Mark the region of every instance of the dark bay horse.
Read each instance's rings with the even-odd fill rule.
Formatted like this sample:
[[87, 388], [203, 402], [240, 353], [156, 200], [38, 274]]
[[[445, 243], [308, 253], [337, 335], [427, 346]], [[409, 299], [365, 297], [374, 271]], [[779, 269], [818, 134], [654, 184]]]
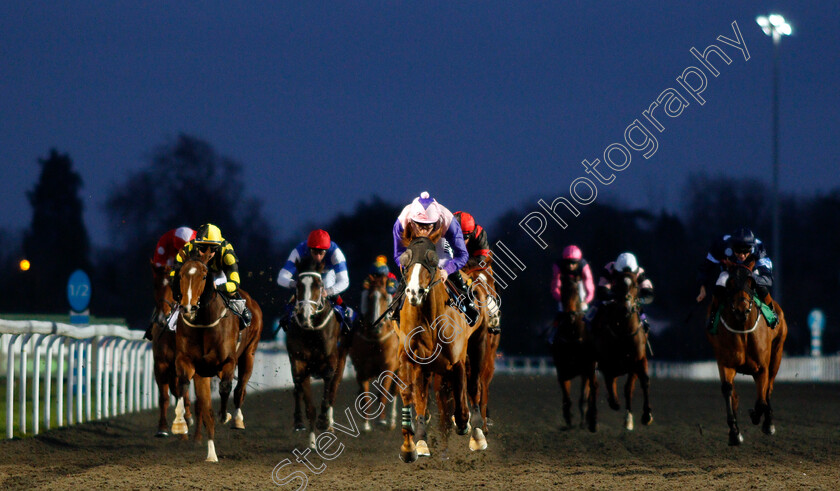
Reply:
[[780, 307], [774, 300], [772, 307], [778, 319], [773, 329], [768, 324], [758, 305], [752, 270], [754, 263], [728, 266], [729, 277], [725, 286], [725, 298], [721, 301], [720, 324], [716, 333], [706, 332], [715, 353], [726, 407], [727, 421], [729, 428], [729, 445], [739, 445], [743, 440], [737, 422], [738, 396], [734, 388], [734, 379], [736, 372], [753, 376], [757, 392], [755, 407], [749, 411], [752, 422], [757, 425], [764, 418], [762, 431], [770, 436], [776, 432], [773, 423], [773, 412], [770, 401], [775, 379], [782, 359], [783, 347], [787, 334], [786, 320]]
[[[401, 389], [403, 443], [400, 450], [400, 458], [407, 463], [417, 461], [418, 455], [429, 456], [430, 452], [426, 440], [426, 420], [430, 379], [432, 375], [440, 376], [444, 385], [448, 386], [454, 399], [453, 409], [449, 413], [443, 405], [439, 406], [441, 422], [449, 421], [454, 414], [456, 433], [464, 435], [470, 432], [470, 414], [466, 387], [467, 369], [466, 364], [468, 339], [476, 328], [468, 326], [461, 312], [447, 303], [449, 296], [444, 283], [445, 279], [438, 267], [438, 258], [434, 243], [428, 237], [420, 237], [411, 241], [399, 262], [404, 268], [406, 278], [405, 301], [400, 312], [399, 340], [400, 380], [407, 385]], [[412, 419], [412, 407], [416, 415]]]
[[[155, 309], [151, 319], [152, 327], [152, 346], [154, 365], [154, 377], [159, 390], [158, 400], [159, 406], [159, 419], [158, 430], [155, 436], [160, 437], [169, 437], [169, 425], [167, 419], [167, 414], [170, 403], [170, 390], [177, 399], [179, 395], [175, 366], [175, 332], [169, 329], [166, 324], [172, 309], [175, 305], [172, 294], [169, 275], [170, 268], [157, 266], [150, 260], [153, 272]], [[184, 396], [185, 417], [189, 424], [193, 424], [193, 419], [190, 409], [189, 390]]]
[[[340, 322], [330, 301], [325, 294], [322, 276], [325, 266], [324, 262], [317, 262], [309, 255], [296, 264], [296, 303], [286, 338], [287, 347], [293, 377], [295, 406], [294, 419], [294, 431], [305, 431], [302, 408], [305, 403], [306, 417], [309, 423], [309, 446], [315, 448], [315, 429], [330, 430], [334, 427], [333, 408], [339, 384], [343, 376], [348, 350], [348, 340], [341, 333]], [[322, 378], [324, 382], [324, 393], [321, 405], [321, 413], [316, 423], [316, 410], [312, 400], [310, 380], [312, 376]]]
[[[593, 320], [593, 337], [598, 368], [603, 375], [608, 397], [609, 406], [615, 410], [620, 409], [616, 387], [616, 378], [627, 373], [624, 391], [626, 405], [625, 426], [626, 430], [632, 430], [634, 426], [631, 408], [632, 394], [636, 378], [638, 378], [643, 391], [643, 408], [642, 423], [648, 425], [652, 423], [653, 418], [649, 401], [650, 380], [648, 374], [648, 363], [646, 350], [647, 336], [641, 322], [639, 307], [638, 288], [635, 273], [616, 273], [613, 283], [613, 293], [615, 300], [600, 307]], [[597, 401], [597, 383], [591, 387], [590, 397]], [[593, 414], [592, 419], [597, 419], [596, 405], [592, 403], [590, 410]]]
[[[398, 351], [399, 343], [396, 334], [396, 322], [387, 317], [379, 320], [392, 301], [393, 295], [387, 292], [387, 275], [372, 275], [368, 278], [369, 288], [361, 294], [367, 296], [362, 309], [362, 330], [354, 334], [349, 353], [355, 369], [360, 394], [370, 392], [370, 381], [387, 371], [395, 374], [399, 369]], [[392, 408], [388, 416], [384, 410], [379, 419], [379, 424], [388, 425], [395, 430], [397, 411], [396, 392], [392, 379], [385, 376], [382, 385], [377, 387], [380, 396], [379, 403], [384, 406], [391, 402]], [[365, 418], [363, 431], [371, 431], [370, 421]]]
[[[234, 398], [236, 409], [234, 428], [244, 429], [244, 422], [241, 407], [253, 366], [254, 356], [262, 329], [262, 312], [257, 303], [244, 291], [239, 290], [252, 313], [251, 326], [239, 332], [239, 319], [228, 308], [220, 293], [215, 289], [212, 275], [208, 275], [208, 268], [202, 261], [189, 260], [180, 269], [180, 287], [182, 296], [176, 330], [176, 350], [175, 367], [181, 394], [186, 393], [190, 380], [194, 381], [196, 396], [196, 412], [198, 419], [194, 439], [201, 441], [201, 425], [203, 424], [208, 434], [208, 451], [206, 461], [218, 462], [214, 444], [215, 424], [211, 403], [211, 377], [220, 377], [219, 391], [221, 400], [220, 416], [225, 424], [232, 418], [226, 411], [235, 369], [239, 368], [239, 377]], [[179, 397], [171, 432], [175, 434], [186, 434], [188, 430], [184, 417], [183, 399]]]
[[578, 404], [582, 427], [586, 422], [590, 431], [597, 431], [597, 424], [593, 408], [596, 402], [590, 395], [590, 388], [597, 385], [595, 355], [591, 337], [585, 326], [584, 315], [580, 294], [581, 276], [564, 274], [561, 279], [561, 303], [564, 311], [558, 313], [556, 320], [556, 328], [553, 341], [550, 347], [563, 399], [563, 415], [567, 428], [572, 428], [571, 399], [571, 381], [577, 377], [581, 377], [581, 394]]

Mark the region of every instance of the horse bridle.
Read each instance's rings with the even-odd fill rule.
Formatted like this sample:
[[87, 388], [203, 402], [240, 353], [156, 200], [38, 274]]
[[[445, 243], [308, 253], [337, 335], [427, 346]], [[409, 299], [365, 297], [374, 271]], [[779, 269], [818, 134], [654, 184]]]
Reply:
[[[748, 297], [748, 307], [744, 313], [745, 315], [745, 319], [748, 319], [755, 304], [753, 300], [755, 293], [746, 283], [737, 291], [746, 293]], [[742, 330], [738, 330], [734, 329], [726, 323], [725, 319], [721, 315], [720, 318], [721, 322], [728, 331], [737, 334], [744, 334], [752, 332], [756, 330], [761, 318], [760, 313], [756, 317], [756, 321], [750, 329]], [[746, 269], [752, 274], [752, 269], [745, 265], [736, 263], [735, 266]], [[735, 314], [735, 309], [730, 304], [729, 308]]]
[[[312, 304], [314, 311], [310, 314], [310, 318], [316, 318], [324, 312], [329, 307], [327, 304], [323, 284], [320, 285], [321, 294], [319, 300], [315, 301], [308, 299], [297, 299], [295, 305], [295, 311], [299, 314], [301, 309], [298, 308], [299, 305]], [[303, 326], [298, 323], [299, 327], [304, 330], [309, 330], [313, 331], [323, 329], [331, 318], [331, 315], [327, 315], [319, 325], [308, 328]], [[306, 272], [297, 273], [298, 278], [310, 276], [318, 278], [319, 280], [322, 279], [322, 274], [314, 271], [308, 271]], [[331, 314], [333, 310], [330, 308]]]
[[[438, 269], [437, 265], [433, 267], [420, 260], [418, 260], [411, 263], [403, 269], [401, 269], [402, 281], [405, 286], [408, 282], [404, 272], [416, 264], [420, 264], [425, 269], [429, 272], [430, 278], [435, 278]], [[427, 287], [421, 288], [418, 294], [424, 300], [428, 294], [435, 285], [442, 282], [443, 278], [437, 278], [430, 283]]]
[[[217, 326], [221, 321], [221, 320], [229, 315], [229, 310], [226, 303], [225, 308], [217, 319], [213, 322], [209, 324], [194, 324], [181, 314], [181, 318], [184, 323], [190, 327], [195, 328], [212, 328]], [[218, 293], [215, 287], [211, 288], [212, 292], [208, 302], [212, 302], [218, 294]], [[199, 297], [196, 303], [196, 313], [201, 307], [203, 294], [199, 296]], [[206, 285], [206, 273], [204, 280]]]

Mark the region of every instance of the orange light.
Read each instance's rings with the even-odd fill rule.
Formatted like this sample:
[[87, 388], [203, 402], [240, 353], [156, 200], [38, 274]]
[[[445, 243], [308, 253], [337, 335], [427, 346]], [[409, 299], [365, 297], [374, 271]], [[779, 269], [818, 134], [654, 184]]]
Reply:
[[19, 266], [21, 271], [28, 271], [30, 268], [30, 262], [26, 259], [24, 259], [20, 261]]

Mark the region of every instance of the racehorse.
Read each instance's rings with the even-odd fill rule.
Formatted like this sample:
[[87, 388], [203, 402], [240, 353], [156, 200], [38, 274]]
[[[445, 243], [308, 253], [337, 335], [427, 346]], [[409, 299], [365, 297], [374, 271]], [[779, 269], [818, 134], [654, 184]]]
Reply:
[[572, 428], [571, 399], [570, 392], [572, 380], [581, 376], [581, 393], [578, 405], [581, 418], [581, 426], [588, 422], [589, 431], [597, 431], [597, 424], [593, 408], [596, 402], [590, 395], [590, 387], [597, 385], [595, 355], [591, 337], [585, 326], [584, 314], [580, 292], [581, 276], [564, 274], [561, 279], [561, 303], [564, 311], [557, 313], [556, 328], [553, 340], [550, 346], [563, 399], [563, 415], [567, 428]]
[[[398, 371], [399, 363], [397, 354], [399, 345], [396, 333], [396, 322], [388, 318], [379, 319], [392, 301], [393, 295], [387, 292], [387, 276], [373, 275], [369, 279], [369, 288], [361, 294], [367, 297], [362, 306], [362, 330], [354, 334], [349, 352], [354, 365], [360, 393], [370, 393], [370, 380], [380, 376], [386, 371], [394, 374]], [[383, 410], [379, 418], [379, 424], [388, 425], [395, 430], [397, 412], [396, 391], [392, 388], [393, 380], [389, 377], [383, 377], [381, 385], [375, 384], [380, 392], [379, 402], [383, 407], [392, 401], [392, 409], [388, 418]], [[365, 419], [363, 429], [370, 432], [371, 428], [369, 420]]]
[[746, 265], [735, 264], [728, 266], [729, 277], [725, 286], [725, 298], [722, 302], [719, 320], [724, 329], [717, 329], [716, 333], [707, 330], [707, 336], [715, 352], [721, 383], [721, 387], [726, 406], [727, 421], [729, 428], [729, 445], [738, 445], [744, 441], [737, 423], [739, 400], [733, 384], [736, 372], [753, 376], [756, 385], [757, 395], [755, 408], [748, 411], [753, 424], [759, 424], [764, 416], [762, 431], [769, 435], [774, 434], [773, 413], [770, 401], [776, 375], [782, 359], [783, 347], [787, 334], [787, 326], [784, 314], [779, 305], [774, 301], [772, 307], [778, 319], [774, 328], [769, 327], [760, 307], [755, 291], [755, 281], [752, 275], [753, 262]]
[[[340, 322], [330, 301], [325, 294], [322, 276], [326, 264], [314, 260], [310, 255], [296, 263], [296, 302], [286, 338], [287, 349], [291, 365], [295, 400], [294, 431], [306, 431], [301, 410], [304, 403], [309, 427], [309, 447], [315, 448], [315, 430], [333, 430], [333, 408], [339, 384], [343, 376], [348, 350], [348, 339], [341, 334]], [[324, 393], [321, 406], [321, 412], [316, 425], [316, 412], [312, 399], [310, 381], [311, 376], [322, 378], [324, 382]]]
[[[243, 289], [238, 290], [253, 315], [250, 326], [239, 332], [239, 318], [231, 312], [225, 300], [215, 287], [212, 275], [208, 275], [208, 267], [200, 260], [188, 260], [180, 269], [180, 287], [182, 296], [176, 330], [176, 352], [175, 365], [180, 393], [185, 394], [190, 380], [194, 380], [198, 421], [194, 438], [200, 442], [202, 422], [208, 434], [208, 450], [206, 462], [218, 462], [214, 442], [215, 424], [211, 403], [211, 377], [220, 377], [219, 392], [221, 401], [220, 416], [225, 424], [232, 418], [226, 410], [235, 370], [238, 368], [238, 381], [234, 396], [235, 414], [234, 429], [244, 429], [244, 418], [241, 408], [253, 366], [255, 354], [262, 328], [262, 312], [258, 304]], [[172, 434], [186, 434], [188, 430], [184, 417], [183, 398], [179, 398], [176, 408], [176, 418], [172, 425]]]
[[[468, 340], [476, 328], [468, 325], [460, 311], [450, 305], [444, 275], [439, 269], [434, 242], [427, 237], [419, 237], [411, 241], [399, 261], [406, 273], [405, 301], [400, 312], [399, 340], [400, 378], [405, 385], [400, 391], [403, 404], [402, 413], [402, 427], [403, 441], [400, 451], [400, 458], [407, 463], [417, 461], [418, 455], [429, 456], [430, 452], [426, 440], [427, 405], [430, 379], [433, 374], [441, 376], [444, 384], [450, 386], [454, 399], [454, 407], [450, 414], [443, 405], [439, 405], [441, 421], [447, 421], [454, 412], [456, 431], [460, 436], [470, 432], [470, 412], [467, 397], [466, 382], [466, 364]], [[412, 406], [416, 414], [412, 421]]]
[[495, 359], [500, 341], [500, 334], [490, 332], [489, 328], [500, 326], [500, 300], [496, 291], [492, 268], [492, 258], [488, 257], [485, 261], [484, 265], [462, 270], [462, 274], [467, 277], [470, 282], [469, 294], [474, 304], [479, 310], [479, 318], [475, 324], [476, 329], [469, 339], [468, 348], [468, 394], [474, 413], [480, 413], [482, 425], [474, 428], [470, 443], [471, 450], [484, 450], [487, 446], [485, 434], [489, 432], [488, 413], [489, 387], [495, 371]]
[[[609, 406], [616, 411], [620, 408], [616, 388], [616, 377], [627, 374], [624, 390], [626, 404], [625, 425], [626, 430], [633, 430], [634, 425], [631, 407], [632, 394], [636, 378], [640, 381], [644, 396], [642, 423], [648, 425], [652, 423], [653, 419], [649, 402], [649, 390], [650, 384], [646, 349], [647, 343], [647, 334], [643, 328], [640, 316], [638, 293], [638, 285], [634, 273], [616, 273], [613, 289], [615, 301], [603, 304], [597, 312], [593, 321], [593, 330], [594, 344], [598, 368], [603, 375], [608, 397]], [[597, 411], [595, 401], [597, 401], [597, 384], [592, 384], [590, 396], [593, 402], [590, 406], [590, 410], [593, 414], [589, 422], [591, 431], [593, 423], [597, 424]]]
[[[152, 326], [152, 346], [154, 365], [154, 377], [159, 390], [158, 400], [159, 406], [159, 423], [156, 437], [169, 437], [169, 425], [166, 417], [170, 403], [170, 389], [175, 398], [180, 397], [175, 370], [175, 332], [167, 328], [166, 323], [172, 309], [175, 305], [172, 294], [169, 276], [169, 268], [155, 265], [154, 261], [150, 260], [153, 273], [155, 309], [151, 320]], [[189, 391], [184, 394], [185, 419], [193, 425], [193, 418], [190, 410]]]

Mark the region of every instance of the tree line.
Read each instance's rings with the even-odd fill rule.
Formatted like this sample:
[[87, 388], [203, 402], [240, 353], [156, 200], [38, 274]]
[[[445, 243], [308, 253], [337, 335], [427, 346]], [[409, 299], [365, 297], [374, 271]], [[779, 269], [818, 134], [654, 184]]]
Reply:
[[[692, 175], [684, 185], [684, 213], [679, 214], [594, 202], [564, 230], [554, 226], [542, 234], [549, 247], [542, 251], [517, 225], [528, 204], [510, 209], [494, 221], [486, 222], [481, 211], [466, 208], [488, 232], [491, 244], [500, 239], [527, 267], [499, 294], [502, 304], [502, 351], [509, 354], [546, 354], [545, 334], [557, 308], [549, 292], [552, 265], [567, 244], [579, 245], [597, 277], [602, 266], [624, 251], [634, 252], [656, 287], [656, 299], [646, 310], [655, 328], [651, 342], [657, 359], [708, 359], [712, 354], [704, 333], [705, 309], [695, 304], [697, 271], [713, 240], [741, 226], [750, 226], [767, 244], [771, 258], [783, 264], [783, 304], [790, 328], [786, 349], [789, 354], [806, 354], [811, 339], [806, 321], [810, 309], [822, 308], [828, 322], [823, 341], [825, 353], [839, 350], [838, 315], [830, 309], [832, 295], [840, 285], [836, 251], [840, 236], [840, 188], [812, 197], [782, 196], [782, 258], [777, 257], [770, 243], [770, 190], [758, 180]], [[152, 311], [150, 259], [159, 236], [174, 227], [214, 222], [234, 246], [241, 263], [242, 286], [259, 301], [269, 322], [277, 317], [291, 293], [276, 285], [275, 279], [289, 252], [306, 235], [278, 240], [264, 214], [261, 200], [246, 195], [241, 163], [217, 153], [210, 143], [184, 133], [156, 148], [146, 165], [109, 191], [106, 206], [112, 242], [102, 249], [92, 246], [83, 221], [82, 178], [73, 168], [71, 156], [53, 150], [39, 162], [41, 174], [27, 197], [34, 213], [30, 225], [20, 234], [0, 232], [0, 313], [67, 313], [66, 280], [74, 269], [86, 269], [94, 286], [90, 310], [98, 316], [124, 317], [132, 328], [144, 329]], [[350, 305], [359, 305], [359, 288], [376, 256], [385, 253], [393, 270], [391, 228], [404, 203], [389, 203], [376, 196], [359, 201], [352, 212], [339, 214], [327, 222], [311, 226], [327, 230], [346, 255], [352, 284], [344, 296]], [[18, 261], [25, 256], [32, 263], [30, 271], [20, 271]], [[443, 203], [455, 211], [461, 204]], [[274, 335], [269, 324], [265, 336]]]

